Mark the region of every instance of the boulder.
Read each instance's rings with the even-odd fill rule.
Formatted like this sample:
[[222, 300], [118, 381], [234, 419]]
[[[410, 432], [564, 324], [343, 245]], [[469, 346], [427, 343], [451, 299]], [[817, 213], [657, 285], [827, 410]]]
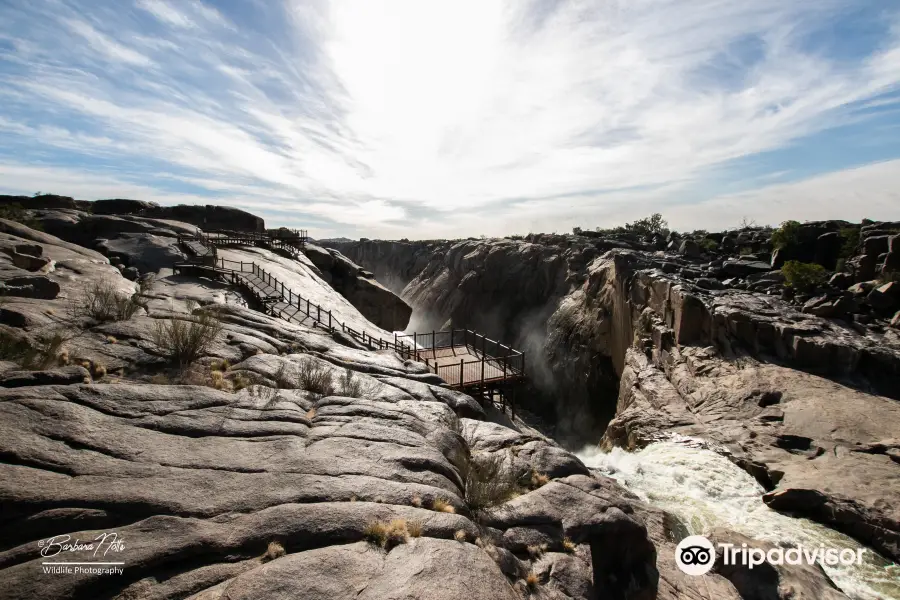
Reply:
[[871, 290], [866, 298], [868, 303], [877, 310], [884, 312], [892, 312], [900, 303], [900, 283], [896, 282], [888, 282]]
[[890, 236], [886, 235], [875, 235], [877, 236], [866, 237], [863, 241], [864, 254], [877, 256], [880, 254], [888, 252]]
[[22, 276], [20, 277], [13, 277], [6, 280], [0, 289], [3, 295], [42, 299], [55, 299], [60, 293], [60, 284], [44, 276]]
[[854, 283], [854, 279], [852, 275], [848, 273], [842, 272], [840, 273], [836, 273], [830, 278], [829, 283], [830, 286], [840, 289], [846, 289]]
[[751, 261], [740, 259], [727, 259], [722, 266], [722, 271], [729, 277], [746, 277], [750, 275], [765, 273], [772, 270], [772, 266], [766, 263], [757, 261]]
[[833, 270], [840, 255], [844, 242], [839, 232], [834, 231], [823, 234], [817, 238], [815, 256], [815, 262], [825, 267], [826, 269]]
[[685, 239], [679, 247], [679, 254], [693, 258], [699, 258], [702, 254], [699, 244], [695, 241], [690, 239]]

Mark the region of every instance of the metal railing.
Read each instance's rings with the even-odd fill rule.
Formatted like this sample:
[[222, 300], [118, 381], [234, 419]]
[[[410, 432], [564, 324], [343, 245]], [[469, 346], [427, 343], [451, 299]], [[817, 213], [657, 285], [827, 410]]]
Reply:
[[[230, 276], [232, 284], [243, 286], [270, 314], [289, 321], [299, 313], [313, 322], [314, 327], [321, 327], [332, 333], [340, 330], [369, 348], [380, 350], [393, 350], [403, 358], [425, 363], [429, 371], [435, 373], [452, 387], [462, 388], [523, 377], [525, 368], [524, 353], [471, 330], [463, 329], [407, 334], [394, 334], [393, 341], [374, 336], [364, 330], [358, 331], [336, 318], [331, 311], [293, 291], [275, 276], [253, 262], [236, 261], [215, 257], [212, 263], [176, 265], [176, 269], [195, 268]], [[438, 349], [465, 347], [474, 360], [461, 359], [459, 363], [439, 364], [435, 354]], [[288, 307], [296, 308], [297, 312], [286, 317]], [[432, 361], [424, 355], [432, 352]], [[214, 242], [207, 247], [216, 248]]]
[[[483, 386], [487, 382], [517, 378], [524, 375], [525, 363], [524, 353], [469, 329], [452, 329], [448, 331], [437, 331], [399, 335], [395, 335], [395, 339], [399, 342], [409, 339], [409, 346], [416, 348], [416, 359], [419, 360], [423, 354], [431, 353], [434, 363], [430, 362], [426, 355], [425, 362], [431, 370], [454, 387]], [[460, 363], [439, 364], [436, 350], [456, 348], [465, 347], [468, 355], [475, 356], [475, 360], [460, 359]]]

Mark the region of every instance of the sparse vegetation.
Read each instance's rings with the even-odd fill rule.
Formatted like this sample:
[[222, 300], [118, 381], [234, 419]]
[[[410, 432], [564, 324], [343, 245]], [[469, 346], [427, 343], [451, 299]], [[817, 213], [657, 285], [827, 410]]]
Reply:
[[35, 340], [30, 340], [23, 336], [3, 328], [0, 332], [0, 360], [7, 360], [18, 364], [26, 369], [44, 369], [59, 363], [61, 354], [62, 345], [65, 341], [63, 337], [57, 334], [44, 338], [39, 338]]
[[357, 376], [356, 372], [349, 368], [346, 368], [340, 377], [338, 382], [340, 391], [338, 395], [356, 398], [364, 398], [372, 393], [373, 388], [368, 382]]
[[16, 222], [37, 231], [43, 231], [43, 225], [41, 222], [31, 218], [24, 208], [20, 204], [14, 203], [10, 204], [0, 205], [0, 218]]
[[771, 237], [771, 242], [773, 249], [782, 249], [797, 243], [799, 239], [799, 233], [801, 225], [798, 221], [790, 220], [782, 223], [779, 229], [775, 230]]
[[840, 229], [840, 235], [843, 240], [843, 244], [840, 253], [840, 258], [845, 259], [854, 255], [859, 247], [860, 239], [860, 228], [854, 227], [849, 227]]
[[328, 366], [321, 364], [310, 358], [303, 358], [298, 364], [297, 387], [310, 392], [320, 398], [334, 394], [333, 376], [331, 370]]
[[565, 537], [562, 542], [563, 549], [569, 553], [573, 553], [577, 550], [577, 546], [569, 537]]
[[420, 496], [418, 495], [414, 495], [410, 502], [411, 505], [415, 507], [420, 508], [422, 507], [422, 500]]
[[469, 507], [475, 512], [501, 504], [513, 497], [519, 492], [515, 477], [510, 469], [505, 468], [502, 454], [473, 454], [465, 463], [463, 476], [465, 483], [465, 500]]
[[412, 520], [407, 522], [407, 529], [410, 537], [417, 538], [422, 536], [423, 530], [423, 523], [418, 520]]
[[432, 502], [431, 506], [432, 510], [438, 512], [455, 513], [455, 507], [443, 498], [435, 498]]
[[467, 535], [465, 530], [462, 529], [458, 530], [454, 533], [454, 539], [459, 542], [465, 542], [467, 539]]
[[532, 469], [529, 482], [531, 489], [536, 489], [541, 487], [547, 484], [550, 480], [549, 476], [545, 474]]
[[533, 572], [529, 572], [525, 579], [525, 583], [528, 590], [534, 591], [538, 588], [540, 584], [540, 580], [538, 575]]
[[709, 238], [703, 238], [699, 243], [700, 247], [708, 252], [712, 252], [718, 249], [719, 244], [713, 239]]
[[101, 322], [123, 321], [130, 319], [143, 305], [140, 299], [140, 291], [130, 295], [120, 293], [111, 281], [104, 280], [95, 282], [86, 288], [75, 300], [71, 310], [73, 316], [77, 318], [89, 318]]
[[223, 325], [216, 311], [207, 309], [198, 311], [193, 315], [191, 320], [173, 319], [161, 320], [157, 322], [151, 338], [158, 347], [169, 359], [183, 367], [191, 364], [207, 352], [217, 339], [223, 330]]
[[276, 541], [269, 542], [266, 552], [259, 559], [263, 562], [268, 562], [275, 559], [285, 555], [285, 551], [283, 547], [280, 543]]
[[368, 542], [383, 549], [388, 550], [398, 545], [406, 543], [410, 535], [407, 521], [403, 519], [395, 519], [387, 523], [378, 520], [367, 525], [364, 531], [364, 536]]
[[654, 235], [659, 234], [664, 235], [668, 233], [668, 223], [660, 213], [654, 213], [648, 217], [637, 220], [624, 226], [624, 230], [644, 235]]
[[540, 558], [543, 554], [547, 552], [548, 548], [548, 544], [537, 544], [533, 545], [529, 545], [527, 548], [528, 555], [533, 559]]
[[811, 291], [817, 286], [824, 282], [827, 272], [823, 266], [813, 263], [804, 263], [796, 261], [787, 261], [784, 265], [781, 270], [785, 278], [785, 285], [798, 291], [802, 292]]

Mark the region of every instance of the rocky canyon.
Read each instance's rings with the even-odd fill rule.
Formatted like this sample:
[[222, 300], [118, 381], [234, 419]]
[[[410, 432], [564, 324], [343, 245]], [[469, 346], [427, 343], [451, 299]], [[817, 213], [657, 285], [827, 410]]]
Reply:
[[[679, 599], [900, 598], [900, 237], [900, 223], [824, 221], [693, 233], [624, 229], [477, 239], [420, 241], [318, 240], [271, 228], [253, 214], [216, 206], [168, 207], [132, 200], [77, 201], [64, 196], [0, 197], [0, 531], [0, 598], [259, 600], [270, 599]], [[516, 414], [489, 398], [457, 389], [397, 344], [400, 334], [460, 329], [476, 331], [524, 352], [527, 381], [516, 390]], [[721, 560], [705, 575], [689, 575], [676, 566], [676, 547], [692, 533], [714, 541], [775, 547], [780, 541], [741, 523], [769, 524], [806, 544], [819, 539], [868, 551], [866, 567], [849, 573], [811, 565], [729, 566]]]

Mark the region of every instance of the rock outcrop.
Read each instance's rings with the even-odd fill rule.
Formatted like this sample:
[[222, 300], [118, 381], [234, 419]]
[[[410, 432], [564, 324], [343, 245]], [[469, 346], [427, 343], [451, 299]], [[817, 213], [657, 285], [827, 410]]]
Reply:
[[[368, 241], [333, 245], [376, 273], [381, 260], [399, 281], [407, 281], [402, 296], [418, 311], [430, 311], [431, 322], [483, 329], [527, 350], [535, 382], [551, 386], [558, 425], [585, 440], [606, 431], [602, 444], [635, 449], [675, 433], [710, 439], [771, 492], [765, 499], [774, 508], [812, 518], [854, 537], [896, 561], [899, 556], [900, 517], [890, 500], [900, 487], [890, 439], [900, 423], [900, 337], [888, 322], [897, 309], [892, 283], [857, 284], [859, 291], [819, 283], [816, 294], [787, 286], [784, 274], [773, 266], [784, 260], [809, 260], [825, 265], [836, 263], [853, 231], [860, 233], [858, 251], [871, 258], [877, 253], [879, 270], [891, 246], [891, 237], [880, 240], [875, 232], [891, 230], [892, 224], [853, 226], [845, 221], [803, 225], [778, 259], [769, 260], [771, 230], [692, 236], [698, 247], [670, 235], [667, 252], [653, 250], [658, 241], [625, 239], [613, 249], [608, 239], [584, 236], [529, 236], [524, 240], [499, 240], [407, 243]], [[840, 286], [861, 278], [858, 269], [835, 281]]]
[[390, 290], [379, 283], [371, 272], [365, 270], [335, 250], [329, 250], [307, 242], [301, 250], [317, 269], [322, 278], [349, 301], [371, 322], [388, 331], [402, 331], [406, 329], [413, 309]]

